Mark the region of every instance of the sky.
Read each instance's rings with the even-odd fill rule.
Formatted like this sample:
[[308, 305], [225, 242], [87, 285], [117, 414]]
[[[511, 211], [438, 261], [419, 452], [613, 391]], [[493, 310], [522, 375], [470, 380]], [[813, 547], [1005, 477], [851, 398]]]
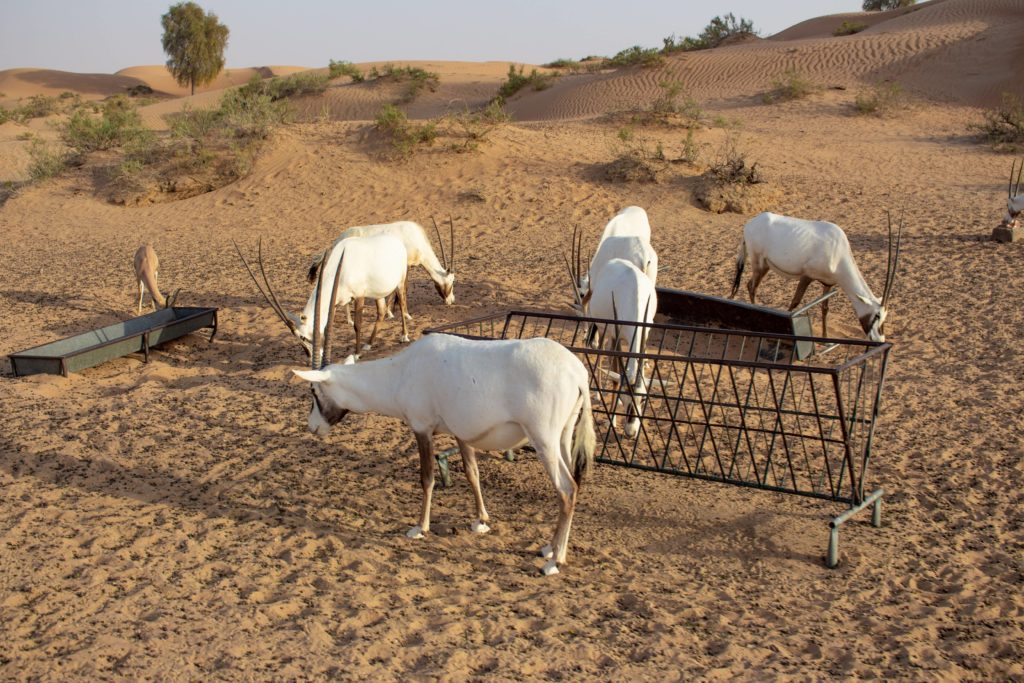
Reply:
[[[548, 62], [560, 58], [580, 58], [590, 55], [609, 56], [629, 46], [660, 47], [666, 35], [697, 35], [713, 16], [729, 12], [752, 21], [762, 36], [768, 36], [801, 21], [823, 15], [860, 10], [860, 0], [737, 0], [714, 5], [676, 0], [627, 1], [585, 0], [517, 0], [513, 2], [478, 0], [205, 0], [198, 2], [206, 11], [215, 13], [230, 31], [226, 56], [227, 68], [273, 65], [326, 66], [330, 59], [356, 62], [394, 60], [439, 60]], [[0, 68], [35, 67], [86, 73], [111, 73], [129, 66], [161, 64], [167, 60], [162, 50], [160, 17], [173, 4], [167, 0], [0, 0]]]

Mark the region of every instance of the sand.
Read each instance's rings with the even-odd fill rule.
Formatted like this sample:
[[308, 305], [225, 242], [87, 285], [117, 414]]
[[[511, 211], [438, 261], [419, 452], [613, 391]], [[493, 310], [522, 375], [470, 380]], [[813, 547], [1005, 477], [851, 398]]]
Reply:
[[[879, 23], [857, 36], [766, 40], [673, 59], [659, 72], [633, 70], [568, 78], [546, 92], [521, 94], [509, 105], [518, 118], [474, 154], [427, 152], [401, 164], [378, 157], [366, 120], [374, 87], [337, 84], [307, 103], [309, 116], [277, 132], [249, 178], [187, 201], [128, 209], [102, 202], [86, 169], [24, 190], [0, 207], [0, 355], [135, 315], [131, 255], [146, 240], [159, 252], [165, 288], [182, 287], [181, 304], [219, 306], [222, 327], [213, 345], [194, 335], [156, 350], [149, 365], [131, 356], [71, 376], [14, 378], [5, 359], [0, 370], [0, 678], [13, 680], [494, 679], [705, 680], [853, 678], [1003, 680], [1024, 678], [1024, 460], [1019, 336], [1024, 320], [1019, 244], [997, 245], [987, 238], [1004, 211], [1009, 157], [973, 141], [967, 128], [999, 88], [1022, 87], [1021, 50], [1006, 37], [1024, 28], [1024, 2], [945, 0]], [[568, 563], [558, 577], [542, 578], [536, 550], [549, 540], [557, 513], [554, 492], [536, 459], [484, 455], [479, 466], [493, 532], [469, 534], [473, 499], [456, 463], [454, 489], [435, 492], [434, 535], [412, 542], [403, 533], [417, 521], [420, 494], [413, 436], [397, 419], [352, 415], [325, 439], [307, 433], [308, 388], [290, 375], [305, 357], [262, 301], [233, 253], [232, 238], [251, 252], [262, 235], [269, 268], [287, 310], [305, 302], [307, 259], [349, 225], [453, 215], [460, 240], [456, 304], [445, 308], [422, 272], [413, 273], [409, 295], [415, 330], [521, 305], [565, 310], [570, 300], [557, 252], [574, 223], [587, 228], [591, 242], [618, 208], [635, 203], [648, 210], [665, 286], [727, 294], [743, 216], [706, 214], [693, 201], [694, 173], [679, 166], [656, 185], [610, 184], [601, 176], [619, 126], [601, 117], [623, 106], [648, 103], [665, 73], [682, 76], [708, 113], [740, 121], [740, 143], [785, 191], [776, 211], [843, 225], [867, 280], [878, 292], [886, 268], [884, 209], [907, 208], [907, 234], [887, 332], [894, 347], [868, 484], [886, 488], [883, 528], [873, 529], [864, 515], [844, 528], [840, 568], [823, 567], [828, 522], [838, 505], [599, 465], [580, 495]], [[849, 111], [858, 86], [881, 74], [896, 79], [916, 96], [914, 107], [894, 118], [854, 117]], [[439, 64], [443, 87], [415, 107], [444, 109], [446, 88], [484, 101], [508, 66]], [[765, 106], [759, 96], [784, 65], [795, 65], [844, 90], [826, 89], [806, 100]], [[772, 305], [786, 305], [794, 285], [769, 274], [759, 292]], [[398, 351], [399, 325], [389, 321], [371, 358]], [[644, 131], [677, 155], [685, 134], [669, 128]], [[830, 318], [840, 331], [857, 331], [851, 307], [841, 299]], [[15, 153], [0, 152], [0, 179], [20, 179]], [[0, 126], [0, 151], [20, 144], [21, 125]], [[712, 150], [725, 135], [716, 127], [697, 135]]]

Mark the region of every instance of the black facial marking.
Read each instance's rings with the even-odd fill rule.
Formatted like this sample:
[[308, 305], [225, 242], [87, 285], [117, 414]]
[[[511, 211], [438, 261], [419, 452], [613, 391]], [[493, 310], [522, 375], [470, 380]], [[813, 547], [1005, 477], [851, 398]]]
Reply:
[[344, 418], [350, 411], [339, 407], [333, 404], [329, 399], [321, 396], [318, 390], [318, 385], [314, 383], [311, 387], [311, 391], [317, 411], [329, 425], [334, 426]]

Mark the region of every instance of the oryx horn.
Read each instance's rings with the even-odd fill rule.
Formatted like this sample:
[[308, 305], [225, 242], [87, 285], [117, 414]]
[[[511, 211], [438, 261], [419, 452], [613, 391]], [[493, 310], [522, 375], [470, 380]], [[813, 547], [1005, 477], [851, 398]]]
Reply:
[[337, 293], [340, 281], [344, 256], [344, 251], [342, 251], [335, 274], [332, 288], [328, 314], [323, 341], [323, 355], [321, 367], [324, 367], [330, 363], [332, 343], [332, 327], [336, 308], [335, 303], [337, 299]]
[[296, 330], [296, 326], [287, 316], [281, 307], [266, 275], [262, 255], [262, 236], [258, 244], [258, 263], [266, 288], [265, 292], [240, 250], [237, 244], [232, 240], [234, 246], [248, 273], [267, 303], [278, 316], [286, 325], [293, 334]]
[[882, 299], [882, 306], [886, 305], [896, 277], [901, 246], [902, 231], [904, 226], [904, 213], [902, 210], [897, 231], [895, 249], [892, 243], [892, 228], [891, 213], [887, 211], [887, 216], [889, 239], [889, 262]]
[[181, 288], [176, 289], [172, 295], [166, 299], [164, 308], [173, 308], [181, 291]]
[[323, 335], [320, 328], [320, 315], [323, 285], [324, 272], [329, 252], [325, 250], [320, 266], [317, 279], [316, 290], [316, 295], [314, 300], [313, 323], [313, 331], [311, 357], [311, 367], [314, 371], [324, 366], [322, 362], [318, 365], [319, 351], [322, 347], [323, 343]]
[[[1009, 177], [1008, 196], [1011, 199], [1020, 194], [1020, 188], [1022, 177], [1022, 172], [1024, 172], [1024, 159], [1022, 159], [1020, 169], [1016, 169], [1016, 160], [1012, 160], [1010, 179]], [[1016, 183], [1014, 186], [1014, 173], [1015, 169], [1017, 173]]]
[[454, 241], [454, 227], [453, 218], [450, 214], [449, 218], [450, 232], [450, 256], [451, 260], [447, 269], [450, 272], [454, 272], [454, 266], [455, 260], [454, 256], [455, 252]]
[[437, 236], [439, 246], [441, 251], [442, 263], [446, 271], [450, 271], [445, 250], [443, 244], [443, 240], [440, 233], [435, 219], [431, 217], [436, 236]]

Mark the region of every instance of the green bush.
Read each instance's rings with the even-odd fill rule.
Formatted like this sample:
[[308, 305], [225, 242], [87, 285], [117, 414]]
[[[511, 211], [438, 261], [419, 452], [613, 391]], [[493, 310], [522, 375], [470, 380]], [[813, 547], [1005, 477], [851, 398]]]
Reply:
[[29, 174], [33, 181], [40, 181], [57, 176], [66, 168], [68, 157], [66, 153], [39, 139], [35, 139], [30, 142], [28, 152], [30, 157]]
[[406, 103], [413, 101], [425, 88], [434, 93], [439, 85], [440, 79], [439, 74], [427, 71], [421, 68], [408, 66], [398, 67], [393, 64], [389, 63], [380, 68], [372, 67], [366, 78], [384, 82], [407, 83], [399, 102]]
[[833, 36], [843, 36], [855, 34], [867, 28], [867, 25], [862, 22], [843, 21], [842, 24], [833, 31]]
[[763, 94], [763, 102], [770, 103], [799, 99], [806, 97], [818, 89], [812, 82], [796, 69], [789, 69], [772, 82], [772, 90]]
[[896, 9], [911, 6], [915, 4], [917, 0], [864, 0], [861, 8], [865, 11], [880, 11]]
[[272, 101], [277, 101], [292, 97], [310, 94], [318, 94], [325, 91], [329, 80], [328, 75], [311, 72], [301, 72], [282, 77], [276, 77], [266, 81], [262, 81], [265, 93], [269, 95]]
[[330, 60], [329, 65], [329, 78], [333, 79], [345, 76], [350, 77], [351, 81], [356, 83], [360, 83], [364, 81], [365, 77], [361, 71], [352, 63], [345, 61], [338, 61]]
[[857, 94], [853, 105], [856, 112], [861, 115], [871, 115], [882, 116], [890, 114], [906, 106], [906, 99], [901, 86], [897, 83], [877, 83], [869, 89]]
[[606, 65], [613, 67], [626, 67], [630, 66], [653, 67], [662, 64], [664, 60], [660, 51], [655, 48], [643, 48], [637, 45], [621, 51], [611, 58], [607, 60]]
[[536, 91], [540, 91], [551, 87], [554, 79], [554, 75], [540, 73], [534, 67], [528, 75], [524, 74], [524, 68], [521, 64], [518, 69], [510, 63], [506, 80], [499, 87], [496, 97], [493, 101], [503, 101], [508, 99], [524, 88], [529, 87]]
[[71, 148], [82, 153], [122, 146], [129, 141], [138, 138], [153, 135], [142, 124], [140, 115], [134, 105], [125, 96], [116, 96], [107, 101], [103, 106], [102, 113], [98, 118], [81, 109], [74, 110], [68, 120], [60, 126], [61, 139]]
[[491, 101], [484, 109], [475, 111], [466, 110], [447, 117], [456, 131], [456, 136], [461, 139], [461, 143], [452, 143], [449, 148], [458, 152], [475, 151], [479, 146], [494, 129], [511, 120], [510, 115], [503, 109], [501, 100], [496, 99]]
[[722, 16], [717, 16], [712, 19], [697, 38], [689, 37], [678, 38], [673, 34], [663, 40], [662, 53], [669, 54], [676, 52], [709, 49], [719, 46], [731, 38], [738, 36], [754, 36], [758, 34], [753, 27], [752, 21], [742, 18], [738, 20], [731, 12]]
[[391, 104], [385, 104], [375, 118], [375, 128], [387, 138], [394, 149], [400, 156], [408, 156], [420, 145], [431, 145], [437, 136], [437, 123], [432, 121], [422, 125], [416, 125], [409, 122], [405, 113]]

